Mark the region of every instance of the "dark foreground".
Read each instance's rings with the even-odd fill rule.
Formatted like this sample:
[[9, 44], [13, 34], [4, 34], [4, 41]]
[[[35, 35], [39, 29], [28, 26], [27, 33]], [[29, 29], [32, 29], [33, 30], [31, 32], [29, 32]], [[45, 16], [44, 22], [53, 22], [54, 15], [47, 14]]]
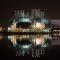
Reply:
[[[12, 43], [7, 40], [2, 40], [4, 41], [0, 41], [0, 58], [1, 56], [12, 57], [16, 57], [16, 49], [14, 48]], [[55, 59], [56, 57], [56, 59], [60, 58], [60, 46], [59, 45], [57, 46], [52, 46], [46, 49], [46, 51], [44, 55], [43, 55], [38, 59]], [[36, 59], [37, 58], [32, 58], [30, 54], [29, 56], [24, 56], [24, 58], [26, 58], [30, 59], [28, 58], [32, 59]], [[22, 56], [19, 56], [19, 58], [23, 58]]]

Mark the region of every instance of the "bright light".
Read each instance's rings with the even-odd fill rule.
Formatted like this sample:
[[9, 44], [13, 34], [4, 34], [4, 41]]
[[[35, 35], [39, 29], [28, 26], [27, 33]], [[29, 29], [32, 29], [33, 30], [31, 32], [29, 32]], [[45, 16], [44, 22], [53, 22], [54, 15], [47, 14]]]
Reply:
[[19, 20], [19, 22], [31, 22], [29, 18], [21, 18], [23, 19]]
[[8, 39], [11, 39], [11, 36], [8, 36]]
[[41, 29], [45, 28], [45, 25], [42, 23], [38, 23], [40, 22], [36, 23], [36, 28], [40, 28]]
[[37, 38], [36, 39], [36, 43], [37, 45], [42, 44], [43, 40], [43, 38], [39, 37]]
[[40, 23], [36, 23], [36, 26], [37, 28], [42, 26], [41, 25]]
[[37, 45], [41, 44], [41, 43], [40, 39], [36, 39], [36, 43]]
[[28, 22], [30, 20], [28, 19], [21, 19], [25, 22]]
[[37, 36], [36, 39], [36, 45], [43, 44], [44, 44], [44, 38], [41, 34], [41, 36]]
[[23, 45], [23, 48], [29, 48], [29, 46], [27, 45]]
[[12, 28], [8, 27], [8, 31], [12, 30], [10, 29]]
[[45, 44], [44, 47], [47, 47]]

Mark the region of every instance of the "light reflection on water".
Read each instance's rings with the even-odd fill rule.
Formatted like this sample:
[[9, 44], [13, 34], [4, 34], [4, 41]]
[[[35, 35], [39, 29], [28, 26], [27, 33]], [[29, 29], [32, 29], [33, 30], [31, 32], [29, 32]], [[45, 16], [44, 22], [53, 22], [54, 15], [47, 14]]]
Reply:
[[[17, 42], [16, 42], [19, 39], [21, 41], [22, 40], [25, 39], [25, 40], [28, 40], [31, 41], [31, 43], [33, 43], [33, 44], [43, 44], [45, 40], [45, 39], [51, 39], [51, 43], [53, 45], [57, 44], [57, 45], [60, 44], [59, 42], [60, 42], [60, 37], [59, 36], [52, 36], [50, 34], [35, 34], [35, 35], [32, 35], [32, 34], [31, 35], [3, 35], [3, 34], [0, 34], [0, 40], [7, 39], [7, 40], [10, 40], [13, 44], [17, 44]], [[56, 43], [57, 41], [58, 43]], [[39, 41], [37, 42], [37, 41]], [[38, 43], [38, 42], [40, 42]], [[52, 38], [53, 38], [53, 39]]]
[[[43, 45], [45, 41], [45, 39], [52, 39], [51, 36], [52, 35], [46, 34], [43, 35], [43, 34], [29, 35], [9, 35], [3, 36], [5, 35], [0, 34], [0, 40], [6, 39], [12, 42], [14, 46], [16, 43], [17, 45], [17, 41], [19, 38], [20, 41], [25, 40], [29, 40], [32, 44], [39, 45], [40, 44], [41, 45], [42, 44]], [[36, 53], [37, 55], [36, 56], [39, 55], [40, 56], [38, 53], [40, 52], [42, 55], [42, 49], [41, 51], [38, 49], [35, 51], [32, 50], [32, 54], [34, 56], [33, 54]], [[18, 55], [19, 54], [22, 52], [18, 51]], [[24, 52], [23, 50], [22, 53]], [[28, 53], [29, 53], [29, 52], [28, 51]], [[44, 52], [43, 53], [44, 55]]]
[[17, 41], [18, 38], [20, 41], [24, 39], [27, 40], [28, 40], [35, 44], [43, 44], [45, 40], [45, 39], [49, 39], [51, 36], [48, 34], [43, 35], [39, 34], [35, 34], [37, 35], [8, 35], [7, 39], [8, 37], [8, 40], [12, 40], [10, 41], [14, 43], [12, 44], [17, 44], [16, 40]]

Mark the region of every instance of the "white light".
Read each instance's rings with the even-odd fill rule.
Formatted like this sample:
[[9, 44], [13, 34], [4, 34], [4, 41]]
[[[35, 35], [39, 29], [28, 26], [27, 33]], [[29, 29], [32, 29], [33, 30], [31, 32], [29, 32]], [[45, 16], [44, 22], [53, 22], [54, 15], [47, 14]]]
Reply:
[[29, 19], [23, 19], [24, 23], [25, 22], [29, 21]]
[[8, 27], [8, 31], [12, 30], [10, 29], [12, 28]]
[[47, 47], [45, 44], [44, 47]]
[[29, 18], [23, 18], [19, 21], [22, 22], [31, 22]]
[[37, 28], [42, 26], [41, 25], [40, 23], [36, 23], [36, 26]]
[[11, 36], [8, 36], [8, 39], [11, 39]]
[[23, 48], [29, 48], [29, 46], [27, 45], [23, 45]]

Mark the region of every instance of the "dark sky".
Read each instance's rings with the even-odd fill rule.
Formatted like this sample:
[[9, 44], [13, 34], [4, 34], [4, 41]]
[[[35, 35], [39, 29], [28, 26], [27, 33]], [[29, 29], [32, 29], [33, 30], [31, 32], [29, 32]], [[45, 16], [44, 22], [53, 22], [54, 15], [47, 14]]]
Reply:
[[[9, 0], [11, 1], [7, 0], [9, 1], [4, 0], [6, 1], [1, 0], [0, 3], [0, 18], [3, 19], [2, 23], [3, 21], [7, 21], [7, 19], [9, 19], [13, 16], [14, 12], [14, 10], [28, 9], [32, 9], [35, 8], [39, 9], [39, 8], [44, 11], [47, 11], [48, 13], [49, 20], [50, 19], [60, 19], [60, 1], [53, 1], [49, 0], [51, 1], [47, 0], [39, 0], [41, 1], [35, 0], [36, 1], [32, 0], [23, 0], [25, 1], [21, 0]], [[4, 20], [4, 19], [5, 19], [6, 20]], [[0, 21], [1, 21], [1, 20], [0, 19]]]

